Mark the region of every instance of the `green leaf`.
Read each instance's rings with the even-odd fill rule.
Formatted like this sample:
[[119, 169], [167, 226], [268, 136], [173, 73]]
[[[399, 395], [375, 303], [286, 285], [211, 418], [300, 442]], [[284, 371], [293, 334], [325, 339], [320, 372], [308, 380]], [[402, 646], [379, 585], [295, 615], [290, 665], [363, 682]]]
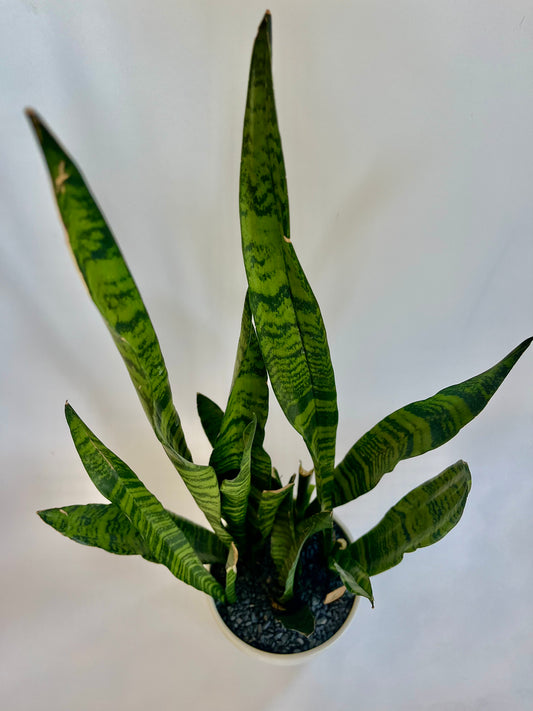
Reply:
[[240, 214], [243, 254], [249, 287], [250, 305], [263, 358], [277, 399], [288, 420], [302, 436], [311, 454], [316, 471], [318, 495], [324, 509], [329, 509], [335, 450], [335, 440], [338, 417], [335, 384], [325, 329], [318, 304], [298, 260], [290, 239], [288, 199], [284, 164], [275, 108], [271, 64], [271, 18], [268, 12], [259, 29], [252, 56], [244, 125], [240, 180]]
[[225, 590], [227, 602], [228, 604], [232, 604], [237, 601], [236, 590], [237, 568], [238, 557], [238, 550], [234, 543], [232, 543], [229, 550], [225, 567], [226, 577]]
[[430, 398], [412, 403], [390, 414], [359, 439], [334, 471], [333, 506], [339, 506], [365, 493], [375, 487], [385, 473], [392, 471], [400, 460], [420, 455], [440, 446], [452, 438], [469, 422], [481, 412], [533, 339], [528, 338], [492, 368], [470, 379], [442, 390]]
[[[43, 521], [68, 538], [81, 544], [97, 547], [114, 554], [125, 555], [140, 555], [153, 562], [157, 562], [144, 540], [125, 514], [115, 504], [88, 504], [84, 505], [74, 505], [37, 511]], [[187, 519], [167, 510], [168, 514], [182, 531], [200, 559], [202, 563], [224, 563], [227, 556], [227, 549], [212, 532]]]
[[64, 409], [74, 443], [84, 466], [91, 479], [102, 495], [114, 504], [125, 514], [142, 537], [148, 547], [150, 554], [158, 561], [163, 564], [179, 579], [212, 596], [221, 601], [225, 601], [225, 593], [221, 586], [205, 568], [184, 534], [168, 514], [159, 501], [142, 483], [130, 468], [101, 442], [86, 426], [68, 403]]
[[246, 519], [251, 483], [251, 466], [252, 448], [256, 427], [256, 416], [244, 431], [244, 450], [242, 454], [240, 470], [236, 478], [223, 480], [220, 488], [222, 499], [222, 514], [228, 524], [228, 528], [234, 538], [240, 543], [244, 542], [246, 530]]
[[278, 602], [284, 603], [292, 599], [294, 590], [294, 580], [301, 551], [305, 543], [313, 534], [332, 527], [333, 520], [331, 512], [318, 513], [295, 525], [293, 499], [286, 499], [279, 511], [273, 526], [271, 540], [271, 555], [277, 570], [280, 583], [283, 588], [283, 594]]
[[345, 569], [335, 560], [332, 561], [332, 569], [337, 573], [348, 590], [357, 595], [365, 597], [369, 600], [374, 608], [374, 600], [372, 588], [368, 573], [361, 567], [356, 560], [348, 558], [349, 568]]
[[29, 116], [44, 154], [54, 188], [56, 200], [69, 240], [72, 251], [92, 299], [103, 317], [123, 358], [154, 431], [196, 502], [221, 540], [229, 546], [231, 539], [220, 523], [220, 496], [216, 474], [211, 467], [192, 464], [179, 419], [173, 404], [167, 372], [157, 338], [137, 288], [115, 240], [76, 165], [34, 112], [28, 111]]
[[300, 604], [296, 609], [288, 611], [273, 609], [275, 617], [283, 624], [286, 629], [293, 630], [302, 634], [308, 637], [315, 631], [315, 616], [307, 604]]
[[471, 485], [471, 476], [467, 465], [464, 461], [460, 461], [445, 470], [440, 474], [413, 490], [398, 502], [373, 529], [342, 551], [338, 552], [335, 557], [340, 566], [347, 571], [363, 569], [370, 576], [379, 574], [398, 564], [402, 559], [404, 554], [435, 543], [445, 536], [457, 523], [461, 518]]
[[270, 535], [277, 514], [280, 507], [286, 499], [291, 498], [296, 476], [294, 475], [286, 486], [277, 489], [267, 490], [260, 492], [253, 486], [250, 493], [250, 518], [252, 525], [259, 533], [262, 542]]
[[224, 412], [214, 401], [198, 392], [197, 397], [197, 410], [205, 433], [212, 447], [214, 447], [221, 428]]
[[232, 539], [230, 535], [225, 529], [221, 521], [221, 495], [215, 470], [211, 466], [196, 464], [183, 457], [169, 447], [163, 445], [168, 456], [180, 474], [185, 484], [212, 527], [219, 539], [227, 546], [231, 545]]
[[244, 446], [244, 431], [255, 416], [257, 422], [255, 437], [252, 453], [252, 474], [255, 485], [261, 488], [270, 488], [272, 466], [270, 458], [263, 449], [264, 430], [268, 414], [268, 395], [267, 376], [253, 324], [247, 293], [245, 300], [241, 324], [241, 328], [233, 377], [230, 394], [220, 428], [220, 433], [215, 443], [210, 462], [221, 480], [240, 468]]
[[157, 337], [137, 287], [114, 238], [78, 167], [35, 112], [28, 109], [27, 113], [43, 152], [53, 185], [54, 195], [72, 252], [91, 297], [103, 318], [124, 361], [147, 416], [159, 440], [183, 456], [190, 459], [179, 417], [174, 407], [166, 368]]
[[221, 540], [229, 546], [231, 539], [220, 523], [220, 496], [216, 474], [212, 468], [191, 463], [179, 418], [173, 404], [167, 372], [155, 333], [137, 288], [112, 234], [76, 165], [34, 112], [28, 112], [45, 157], [55, 191], [55, 196], [74, 256], [92, 299], [103, 317], [123, 358], [154, 431], [196, 502]]
[[300, 462], [299, 467], [297, 485], [297, 493], [295, 505], [295, 513], [298, 520], [303, 518], [308, 507], [315, 487], [310, 484], [312, 475], [315, 469], [305, 470]]

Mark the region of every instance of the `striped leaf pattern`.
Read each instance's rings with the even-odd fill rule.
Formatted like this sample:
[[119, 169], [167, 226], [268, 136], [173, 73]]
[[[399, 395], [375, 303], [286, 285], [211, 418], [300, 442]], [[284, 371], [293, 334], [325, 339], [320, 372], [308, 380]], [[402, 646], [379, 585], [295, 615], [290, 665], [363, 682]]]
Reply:
[[206, 396], [199, 393], [197, 395], [197, 409], [203, 429], [212, 447], [214, 447], [221, 428], [224, 412], [216, 403]]
[[220, 523], [220, 497], [216, 475], [212, 468], [192, 464], [177, 412], [174, 407], [167, 372], [156, 335], [137, 288], [117, 244], [83, 178], [75, 164], [34, 112], [28, 114], [41, 145], [55, 190], [55, 196], [74, 256], [92, 299], [103, 317], [123, 358], [149, 420], [169, 457], [182, 476], [189, 491], [221, 539], [229, 545], [231, 540]]
[[174, 407], [166, 368], [155, 332], [137, 287], [114, 238], [98, 206], [77, 166], [34, 111], [27, 112], [43, 152], [53, 185], [55, 199], [66, 231], [72, 252], [91, 297], [103, 318], [124, 361], [147, 416], [159, 440], [186, 458], [190, 458], [179, 417]]
[[471, 474], [465, 461], [459, 461], [432, 479], [413, 490], [398, 502], [372, 530], [337, 554], [336, 559], [341, 567], [348, 572], [352, 570], [358, 571], [360, 567], [370, 576], [379, 574], [398, 564], [402, 559], [404, 554], [435, 543], [445, 536], [457, 523], [462, 515], [471, 484]]
[[415, 402], [390, 414], [359, 439], [334, 471], [333, 505], [339, 506], [365, 493], [377, 485], [383, 475], [393, 469], [400, 460], [420, 455], [445, 443], [457, 434], [459, 430], [481, 412], [531, 342], [530, 337], [511, 352], [492, 368], [470, 379], [442, 390], [428, 399]]
[[[43, 510], [37, 512], [43, 521], [68, 538], [81, 544], [100, 548], [110, 553], [122, 555], [140, 555], [153, 562], [158, 562], [152, 554], [144, 540], [125, 514], [115, 504], [83, 504]], [[195, 551], [202, 563], [222, 563], [226, 561], [227, 549], [211, 531], [166, 509], [167, 513], [181, 530]]]
[[250, 303], [261, 351], [275, 394], [288, 420], [303, 437], [311, 454], [316, 471], [318, 494], [324, 509], [329, 509], [334, 462], [336, 430], [338, 418], [334, 377], [324, 325], [317, 302], [297, 258], [290, 239], [288, 199], [284, 164], [274, 101], [271, 64], [271, 18], [268, 12], [260, 27], [254, 46], [251, 65], [244, 125], [240, 181], [240, 213], [243, 254], [249, 287]]
[[163, 564], [179, 579], [222, 601], [226, 600], [224, 590], [205, 568], [184, 534], [169, 515], [158, 500], [142, 483], [130, 468], [103, 444], [86, 426], [68, 403], [64, 409], [74, 443], [84, 466], [91, 479], [102, 495], [114, 504], [125, 514], [142, 537], [148, 547], [150, 554], [158, 561]]
[[229, 550], [226, 562], [225, 570], [226, 574], [225, 591], [227, 602], [230, 604], [237, 602], [236, 588], [237, 572], [238, 550], [234, 543], [232, 543]]
[[208, 465], [201, 465], [194, 463], [183, 457], [177, 452], [164, 444], [163, 446], [168, 456], [180, 474], [184, 482], [220, 540], [229, 546], [233, 540], [221, 522], [221, 496], [216, 474], [214, 469]]
[[252, 449], [256, 427], [256, 417], [244, 431], [244, 451], [242, 455], [240, 470], [236, 477], [232, 479], [225, 479], [222, 483], [220, 488], [222, 499], [222, 514], [228, 524], [228, 528], [234, 538], [240, 543], [244, 543], [246, 530], [246, 519], [251, 483]]
[[294, 591], [294, 579], [300, 554], [305, 543], [312, 534], [332, 527], [333, 521], [331, 512], [318, 513], [295, 525], [293, 505], [292, 499], [286, 499], [277, 516], [272, 530], [271, 545], [271, 555], [277, 570], [279, 580], [283, 588], [283, 593], [279, 601], [285, 603], [292, 599]]
[[343, 583], [349, 591], [357, 595], [365, 597], [372, 603], [372, 607], [374, 607], [374, 598], [370, 579], [368, 573], [359, 565], [357, 561], [349, 558], [349, 569], [345, 569], [335, 560], [332, 561], [332, 568], [339, 576]]
[[218, 438], [215, 443], [210, 462], [220, 480], [240, 469], [244, 446], [244, 432], [254, 417], [257, 423], [252, 453], [252, 473], [255, 486], [263, 488], [270, 488], [272, 467], [270, 458], [263, 448], [264, 430], [268, 414], [268, 391], [266, 371], [254, 328], [247, 294], [245, 300], [241, 323], [241, 327], [233, 378], [229, 398], [223, 417]]
[[261, 492], [254, 487], [251, 488], [250, 507], [250, 519], [254, 528], [260, 533], [262, 542], [270, 535], [277, 514], [280, 507], [286, 499], [291, 498], [294, 487], [295, 479], [295, 474], [287, 485], [278, 489], [266, 490]]

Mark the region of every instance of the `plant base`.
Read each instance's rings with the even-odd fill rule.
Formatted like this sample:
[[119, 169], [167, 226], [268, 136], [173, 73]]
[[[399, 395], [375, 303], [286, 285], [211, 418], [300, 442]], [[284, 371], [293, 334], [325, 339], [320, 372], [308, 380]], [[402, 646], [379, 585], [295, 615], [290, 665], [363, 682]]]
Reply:
[[[358, 597], [346, 592], [337, 600], [328, 604], [324, 602], [328, 593], [342, 586], [339, 577], [325, 568], [319, 550], [319, 539], [317, 535], [308, 542], [302, 553], [300, 569], [296, 581], [297, 598], [309, 607], [315, 617], [315, 630], [308, 636], [285, 627], [276, 617], [271, 604], [272, 580], [275, 580], [275, 570], [268, 551], [253, 569], [240, 567], [237, 582], [237, 602], [230, 605], [212, 603], [230, 637], [240, 646], [253, 648], [271, 661], [276, 657], [285, 657], [297, 663], [320, 651], [338, 638], [350, 622], [358, 603]], [[216, 578], [223, 576], [223, 571], [213, 566], [212, 571]]]

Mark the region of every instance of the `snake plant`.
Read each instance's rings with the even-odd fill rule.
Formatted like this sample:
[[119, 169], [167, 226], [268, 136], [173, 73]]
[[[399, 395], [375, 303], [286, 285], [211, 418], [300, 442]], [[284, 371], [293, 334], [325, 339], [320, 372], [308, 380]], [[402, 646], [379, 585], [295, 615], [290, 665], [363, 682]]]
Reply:
[[[399, 462], [441, 446], [480, 413], [533, 339], [527, 339], [486, 371], [393, 412], [360, 437], [338, 463], [334, 460], [338, 415], [334, 373], [321, 311], [295, 252], [290, 229], [286, 178], [274, 99], [271, 63], [271, 18], [268, 12], [262, 21], [253, 48], [243, 131], [239, 202], [243, 257], [247, 280], [235, 368], [225, 409], [200, 393], [197, 398], [198, 414], [213, 451], [208, 462], [193, 462], [172, 397], [168, 374], [154, 329], [139, 292], [114, 237], [75, 162], [33, 110], [27, 112], [44, 155], [57, 205], [80, 273], [119, 350], [154, 433], [212, 528], [208, 529], [167, 510], [122, 459], [107, 448], [67, 403], [66, 418], [76, 448], [89, 477], [109, 503], [72, 505], [37, 512], [45, 522], [70, 539], [117, 554], [138, 555], [166, 566], [174, 576], [222, 602], [234, 603], [239, 568], [268, 549], [277, 571], [272, 597], [277, 612], [288, 609], [297, 597], [295, 582], [302, 547], [319, 531], [326, 566], [338, 575], [342, 587], [373, 602], [371, 577], [400, 563], [404, 554], [437, 542], [459, 522], [472, 483], [468, 465], [460, 460], [403, 497], [372, 530], [350, 544], [333, 532], [333, 509], [369, 492]], [[263, 446], [269, 399], [269, 384], [287, 419], [304, 440], [314, 467], [310, 473], [302, 468], [283, 483]], [[218, 581], [209, 570], [208, 563], [223, 563], [226, 575]]]

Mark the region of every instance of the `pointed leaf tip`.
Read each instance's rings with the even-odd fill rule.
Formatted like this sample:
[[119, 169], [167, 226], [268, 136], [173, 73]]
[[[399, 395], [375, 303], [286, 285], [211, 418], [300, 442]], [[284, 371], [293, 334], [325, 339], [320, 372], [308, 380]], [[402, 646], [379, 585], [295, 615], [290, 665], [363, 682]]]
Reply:
[[24, 112], [27, 118], [35, 125], [39, 123], [40, 123], [39, 118], [37, 113], [34, 109], [30, 107], [25, 107]]
[[266, 10], [260, 25], [259, 24], [258, 33], [259, 35], [262, 31], [266, 31], [268, 35], [269, 42], [271, 45], [272, 37], [272, 18], [270, 10]]
[[68, 401], [65, 402], [64, 410], [66, 419], [69, 424], [76, 415], [76, 413]]
[[27, 107], [24, 112], [30, 123], [40, 144], [43, 140], [43, 132], [47, 130], [45, 125], [43, 121], [37, 112], [31, 107]]

